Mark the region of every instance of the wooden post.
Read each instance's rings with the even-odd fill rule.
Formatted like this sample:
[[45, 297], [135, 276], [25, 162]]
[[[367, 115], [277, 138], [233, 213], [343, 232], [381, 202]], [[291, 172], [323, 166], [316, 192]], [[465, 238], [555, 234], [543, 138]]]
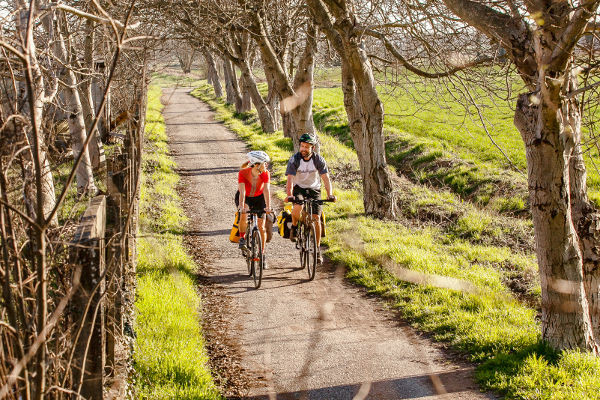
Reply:
[[99, 400], [103, 398], [105, 355], [104, 308], [103, 304], [105, 260], [104, 244], [106, 216], [106, 200], [103, 194], [92, 199], [75, 233], [70, 254], [71, 263], [82, 267], [80, 287], [74, 296], [72, 302], [73, 317], [81, 330], [78, 337], [74, 331], [75, 350], [72, 368], [75, 389], [84, 398], [90, 400]]
[[106, 218], [107, 222], [105, 238], [107, 242], [106, 251], [107, 283], [107, 300], [110, 305], [107, 310], [106, 317], [106, 363], [109, 374], [114, 377], [118, 361], [117, 349], [119, 341], [123, 334], [123, 269], [124, 261], [122, 245], [123, 225], [123, 208], [125, 204], [125, 197], [126, 161], [126, 157], [122, 154], [116, 154], [107, 160], [107, 193], [108, 191]]

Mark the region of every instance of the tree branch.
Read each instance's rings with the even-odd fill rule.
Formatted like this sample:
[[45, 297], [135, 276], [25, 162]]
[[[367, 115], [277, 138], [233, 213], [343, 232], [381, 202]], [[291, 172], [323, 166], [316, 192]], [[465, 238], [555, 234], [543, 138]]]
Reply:
[[408, 70], [419, 76], [435, 79], [436, 78], [446, 77], [455, 74], [456, 72], [494, 60], [494, 57], [488, 57], [478, 58], [473, 61], [460, 66], [455, 67], [445, 72], [432, 73], [419, 69], [407, 61], [385, 35], [379, 32], [367, 29], [364, 32], [369, 35], [380, 39], [384, 44], [387, 50]]

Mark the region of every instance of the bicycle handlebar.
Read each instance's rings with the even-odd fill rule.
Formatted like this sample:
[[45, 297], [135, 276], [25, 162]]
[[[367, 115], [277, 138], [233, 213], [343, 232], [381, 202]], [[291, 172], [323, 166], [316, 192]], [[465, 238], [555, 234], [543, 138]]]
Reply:
[[263, 209], [251, 209], [249, 210], [241, 211], [242, 213], [251, 214], [269, 213], [273, 213], [273, 211], [266, 211]]
[[332, 199], [297, 199], [293, 198], [295, 199], [290, 199], [290, 202], [294, 204], [303, 204], [307, 202], [313, 202], [318, 204], [322, 204], [328, 202], [334, 202], [334, 200]]

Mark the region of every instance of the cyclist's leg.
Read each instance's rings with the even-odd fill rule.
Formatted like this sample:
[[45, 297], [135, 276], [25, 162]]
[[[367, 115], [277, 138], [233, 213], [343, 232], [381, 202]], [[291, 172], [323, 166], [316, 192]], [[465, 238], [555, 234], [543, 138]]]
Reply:
[[313, 223], [316, 235], [317, 249], [319, 249], [320, 243], [321, 234], [321, 230], [320, 215], [316, 214], [312, 214]]
[[300, 214], [302, 210], [302, 205], [298, 204], [294, 204], [292, 208], [292, 225], [297, 226], [298, 222], [300, 218]]
[[[294, 204], [292, 208], [292, 224], [293, 226], [297, 226], [303, 206], [299, 204]], [[295, 185], [294, 185], [292, 194], [295, 196], [301, 195], [304, 196], [304, 191], [299, 186]]]
[[262, 218], [257, 218], [257, 224], [261, 235], [261, 239], [263, 254], [266, 252], [266, 246], [265, 248], [266, 242], [265, 222], [264, 217]]
[[239, 225], [239, 227], [240, 235], [243, 231], [244, 235], [245, 235], [247, 227], [247, 213], [243, 212], [242, 211], [240, 218]]
[[[319, 250], [320, 241], [321, 237], [321, 228], [320, 217], [322, 210], [322, 204], [313, 203], [312, 208], [313, 215], [312, 213], [313, 224], [315, 229], [317, 245], [317, 250]], [[309, 189], [311, 190], [307, 190], [307, 197], [315, 200], [319, 200], [321, 196], [320, 190]]]

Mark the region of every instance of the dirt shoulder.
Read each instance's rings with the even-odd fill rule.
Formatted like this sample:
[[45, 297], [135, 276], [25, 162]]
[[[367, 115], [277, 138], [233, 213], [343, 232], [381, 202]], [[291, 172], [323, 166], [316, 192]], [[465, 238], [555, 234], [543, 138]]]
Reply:
[[472, 379], [472, 368], [450, 361], [441, 349], [416, 333], [377, 300], [364, 295], [364, 291], [348, 283], [344, 278], [344, 267], [327, 262], [318, 269], [314, 282], [307, 281], [307, 271], [298, 269], [298, 255], [292, 244], [275, 234], [267, 249], [270, 269], [265, 271], [262, 287], [256, 291], [246, 274], [246, 266], [237, 249], [228, 239], [234, 212], [233, 196], [235, 192], [237, 173], [247, 151], [245, 144], [221, 124], [214, 121], [213, 114], [206, 105], [189, 95], [187, 89], [164, 90], [164, 114], [172, 152], [182, 178], [181, 193], [189, 223], [186, 241], [202, 268], [198, 279], [205, 311], [204, 328], [213, 369], [218, 374], [217, 383], [222, 386], [227, 396], [248, 398], [381, 399], [417, 398], [482, 399], [492, 397], [480, 393]]

